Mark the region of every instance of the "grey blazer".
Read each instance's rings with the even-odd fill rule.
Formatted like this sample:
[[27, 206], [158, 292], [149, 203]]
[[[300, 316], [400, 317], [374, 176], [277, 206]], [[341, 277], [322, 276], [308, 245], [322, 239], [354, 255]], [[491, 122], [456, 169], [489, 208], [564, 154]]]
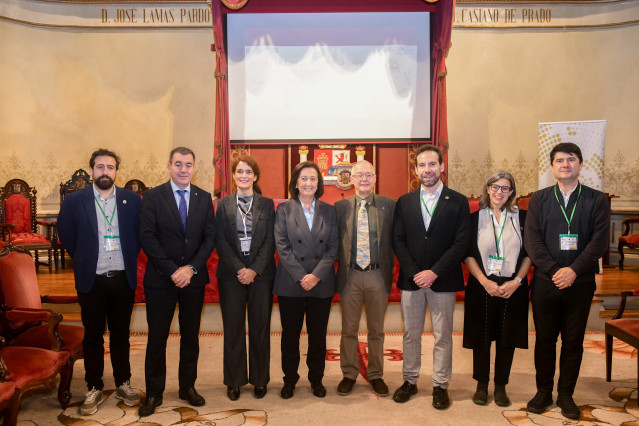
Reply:
[[[378, 259], [381, 272], [388, 294], [391, 290], [393, 277], [394, 257], [392, 246], [392, 221], [395, 205], [395, 201], [385, 196], [374, 194], [372, 203], [369, 209], [369, 214], [375, 214], [377, 218], [378, 234]], [[335, 205], [338, 217], [340, 242], [338, 256], [339, 267], [337, 274], [337, 290], [340, 294], [347, 284], [352, 252], [353, 228], [356, 197], [354, 195], [339, 201]]]
[[[280, 296], [299, 297], [311, 297], [324, 298], [331, 297], [335, 294], [336, 286], [334, 263], [336, 259], [338, 248], [338, 227], [335, 207], [320, 200], [316, 200], [312, 231], [308, 227], [302, 208], [301, 203], [297, 198], [278, 205], [274, 230], [276, 247], [279, 259], [274, 285], [273, 293]], [[306, 291], [300, 286], [299, 282], [305, 275], [311, 273], [320, 278], [320, 282], [310, 291]]]

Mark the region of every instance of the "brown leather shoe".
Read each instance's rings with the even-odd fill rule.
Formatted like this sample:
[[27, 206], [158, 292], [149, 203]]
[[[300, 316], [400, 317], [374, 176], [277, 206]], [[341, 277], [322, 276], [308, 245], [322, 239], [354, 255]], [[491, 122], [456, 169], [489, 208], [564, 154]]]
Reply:
[[352, 391], [356, 380], [351, 379], [346, 377], [344, 377], [340, 383], [338, 385], [337, 390], [337, 394], [340, 395], [344, 396], [349, 395]]
[[376, 394], [380, 396], [385, 397], [389, 395], [389, 390], [387, 386], [382, 378], [371, 379], [370, 383], [372, 387]]

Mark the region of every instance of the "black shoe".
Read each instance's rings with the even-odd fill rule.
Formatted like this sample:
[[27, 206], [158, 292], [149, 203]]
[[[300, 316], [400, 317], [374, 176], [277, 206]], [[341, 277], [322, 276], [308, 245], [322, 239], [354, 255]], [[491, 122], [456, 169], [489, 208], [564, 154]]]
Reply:
[[[201, 406], [205, 405], [205, 399], [192, 387], [185, 390], [179, 390], [179, 397], [180, 399], [188, 401], [189, 404], [193, 406]], [[239, 392], [238, 395], [239, 398]]]
[[579, 408], [576, 404], [571, 396], [558, 396], [556, 404], [561, 408], [561, 412], [563, 416], [571, 419], [578, 420], [581, 416], [581, 412]]
[[141, 404], [138, 410], [139, 417], [145, 417], [150, 415], [155, 412], [155, 408], [163, 404], [163, 399], [162, 395], [158, 396], [146, 396], [144, 403]]
[[473, 403], [477, 404], [478, 405], [485, 405], [487, 404], [488, 392], [488, 383], [477, 382], [477, 386], [476, 391], [472, 398]]
[[267, 386], [265, 385], [263, 386], [255, 386], [254, 389], [254, 396], [255, 398], [260, 399], [264, 397], [266, 395], [267, 391]]
[[321, 381], [315, 381], [311, 382], [311, 388], [314, 396], [318, 397], [319, 398], [324, 398], [326, 395], [326, 390]]
[[227, 386], [227, 395], [228, 397], [231, 401], [235, 401], [239, 399], [240, 395], [240, 389], [239, 387], [235, 387]]
[[393, 400], [398, 403], [403, 403], [408, 401], [412, 395], [415, 395], [418, 391], [416, 384], [411, 384], [406, 380], [401, 387], [396, 390], [393, 396]]
[[385, 397], [389, 395], [389, 390], [387, 386], [382, 378], [378, 378], [376, 379], [372, 379], [370, 382], [371, 385], [376, 394], [380, 396]]
[[280, 394], [283, 399], [289, 399], [293, 397], [296, 384], [293, 382], [285, 382], [283, 387], [281, 390]]
[[351, 379], [346, 377], [344, 377], [340, 383], [338, 385], [337, 390], [337, 394], [340, 395], [344, 396], [349, 395], [352, 391], [356, 380]]
[[447, 390], [436, 385], [433, 389], [433, 400], [432, 404], [434, 408], [441, 410], [448, 408], [450, 404], [450, 401]]
[[494, 396], [495, 404], [501, 407], [507, 407], [511, 405], [511, 402], [506, 392], [505, 385], [499, 385], [495, 384]]
[[534, 397], [527, 404], [527, 411], [537, 414], [540, 414], [547, 410], [548, 406], [552, 405], [553, 402], [551, 393], [538, 391]]

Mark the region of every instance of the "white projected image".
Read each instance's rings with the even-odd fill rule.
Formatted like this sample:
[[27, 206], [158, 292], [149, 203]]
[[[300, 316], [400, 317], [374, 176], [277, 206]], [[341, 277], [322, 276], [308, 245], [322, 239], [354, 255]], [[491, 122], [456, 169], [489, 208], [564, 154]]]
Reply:
[[[230, 131], [232, 140], [391, 139], [414, 138], [426, 138], [430, 136], [430, 84], [428, 31], [413, 26], [418, 22], [424, 23], [424, 18], [415, 21], [413, 14], [402, 13], [403, 23], [412, 22], [413, 27], [394, 24], [399, 32], [394, 36], [395, 27], [386, 25], [380, 33], [373, 32], [377, 27], [369, 23], [362, 31], [353, 27], [325, 28], [318, 30], [316, 21], [309, 27], [279, 28], [276, 24], [266, 25], [260, 20], [259, 32], [250, 23], [241, 28], [232, 25], [229, 16], [229, 79]], [[244, 41], [232, 49], [231, 37], [234, 33]], [[339, 14], [357, 16], [359, 21], [362, 14]], [[301, 28], [308, 30], [301, 35]]]

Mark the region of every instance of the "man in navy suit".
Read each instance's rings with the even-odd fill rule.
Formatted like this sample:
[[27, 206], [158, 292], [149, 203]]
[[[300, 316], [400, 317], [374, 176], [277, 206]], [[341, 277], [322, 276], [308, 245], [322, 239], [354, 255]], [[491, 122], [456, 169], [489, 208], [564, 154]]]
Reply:
[[215, 222], [211, 194], [190, 183], [195, 170], [195, 156], [192, 150], [182, 147], [171, 150], [168, 167], [170, 181], [145, 192], [140, 215], [140, 242], [148, 258], [144, 281], [148, 328], [148, 342], [145, 360], [146, 398], [139, 410], [140, 416], [149, 416], [162, 403], [166, 380], [166, 345], [176, 305], [179, 304], [180, 350], [179, 373], [179, 398], [187, 401], [194, 406], [203, 406], [206, 400], [194, 389], [199, 353], [199, 329], [206, 284], [210, 282], [206, 263], [215, 246]]
[[400, 403], [408, 401], [417, 391], [416, 385], [421, 365], [421, 336], [423, 331], [426, 309], [428, 305], [435, 341], [433, 352], [433, 408], [446, 409], [450, 403], [447, 389], [452, 373], [452, 329], [456, 292], [464, 289], [464, 283], [461, 262], [466, 252], [469, 240], [469, 204], [465, 196], [446, 187], [439, 178], [445, 169], [441, 149], [427, 143], [418, 149], [415, 156], [415, 172], [421, 183], [420, 188], [399, 198], [395, 208], [393, 224], [393, 245], [400, 267], [397, 286], [401, 291], [401, 309], [404, 326], [403, 347], [404, 355], [403, 368], [404, 384], [395, 392], [393, 399]]
[[115, 396], [129, 406], [139, 405], [140, 398], [130, 387], [131, 369], [129, 359], [129, 329], [136, 287], [137, 259], [140, 248], [138, 237], [139, 213], [141, 202], [139, 195], [113, 185], [121, 159], [113, 152], [105, 149], [99, 149], [92, 154], [89, 169], [94, 185], [68, 195], [65, 199], [58, 217], [57, 228], [60, 239], [74, 261], [75, 284], [81, 309], [81, 316], [85, 331], [83, 346], [86, 382], [89, 391], [79, 411], [85, 415], [95, 414], [103, 400], [104, 340], [105, 324], [109, 327], [111, 360], [115, 382], [117, 388]]

